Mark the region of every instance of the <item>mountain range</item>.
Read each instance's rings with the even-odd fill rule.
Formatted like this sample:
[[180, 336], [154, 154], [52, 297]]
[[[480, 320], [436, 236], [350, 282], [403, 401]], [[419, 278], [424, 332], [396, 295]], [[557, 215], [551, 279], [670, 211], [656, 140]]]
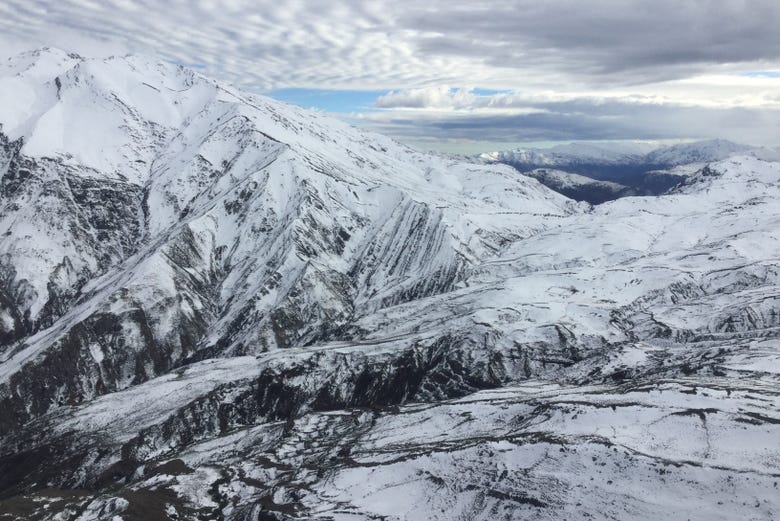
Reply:
[[[672, 154], [694, 162], [664, 195], [620, 198], [597, 206], [572, 200], [498, 160], [468, 161], [425, 154], [326, 116], [235, 89], [174, 64], [138, 57], [88, 59], [49, 48], [12, 57], [0, 73], [0, 520], [225, 520], [772, 519], [780, 513], [780, 265], [780, 164], [742, 149], [699, 163], [698, 151]], [[669, 151], [655, 154], [670, 168]]]
[[780, 152], [772, 148], [743, 145], [720, 139], [714, 139], [669, 145], [659, 145], [648, 142], [573, 143], [558, 145], [546, 149], [538, 148], [518, 149], [480, 154], [476, 159], [487, 164], [501, 163], [511, 165], [526, 175], [536, 178], [546, 186], [576, 200], [597, 204], [623, 197], [641, 195], [661, 195], [684, 181], [686, 177], [708, 163], [723, 160], [735, 154], [747, 155], [770, 161], [780, 160]]

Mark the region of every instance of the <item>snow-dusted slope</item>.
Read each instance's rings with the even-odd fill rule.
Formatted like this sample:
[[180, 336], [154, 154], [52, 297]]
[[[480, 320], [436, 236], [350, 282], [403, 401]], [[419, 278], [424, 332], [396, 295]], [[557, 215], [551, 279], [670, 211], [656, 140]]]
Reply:
[[695, 163], [702, 163], [722, 160], [736, 154], [751, 155], [760, 155], [762, 150], [755, 147], [743, 145], [720, 139], [715, 139], [690, 143], [686, 143], [657, 148], [646, 155], [645, 161], [652, 164], [670, 167]]
[[134, 59], [82, 60], [46, 50], [32, 66], [8, 65], [2, 84], [2, 100], [32, 91], [24, 117], [14, 113], [1, 120], [6, 135], [2, 253], [6, 299], [2, 334], [6, 338], [0, 373], [1, 394], [14, 397], [6, 427], [61, 403], [76, 403], [107, 391], [123, 388], [165, 371], [191, 357], [252, 353], [351, 335], [344, 329], [364, 314], [397, 303], [452, 289], [471, 265], [501, 249], [506, 242], [542, 229], [576, 210], [576, 205], [507, 169], [458, 164], [413, 153], [386, 138], [364, 134], [344, 124], [263, 98], [246, 96], [177, 67]]
[[10, 519], [712, 519], [773, 519], [780, 510], [775, 489], [780, 473], [778, 388], [780, 165], [744, 155], [696, 170], [675, 192], [661, 197], [627, 198], [594, 207], [575, 203], [505, 166], [467, 164], [422, 154], [326, 117], [231, 89], [178, 67], [137, 58], [87, 60], [46, 49], [16, 58], [1, 72], [0, 100], [24, 97], [24, 109], [2, 107], [1, 203], [0, 512]]

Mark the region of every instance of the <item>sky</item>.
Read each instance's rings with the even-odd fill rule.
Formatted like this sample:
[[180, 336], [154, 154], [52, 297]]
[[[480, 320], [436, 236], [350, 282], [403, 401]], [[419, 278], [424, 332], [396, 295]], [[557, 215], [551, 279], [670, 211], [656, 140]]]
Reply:
[[141, 53], [191, 67], [202, 73], [253, 92], [324, 111], [421, 148], [469, 153], [507, 148], [521, 144], [595, 140], [671, 140], [724, 138], [747, 144], [780, 146], [780, 3], [776, 0], [412, 0], [301, 1], [297, 0], [0, 0], [0, 58], [47, 45], [90, 57]]

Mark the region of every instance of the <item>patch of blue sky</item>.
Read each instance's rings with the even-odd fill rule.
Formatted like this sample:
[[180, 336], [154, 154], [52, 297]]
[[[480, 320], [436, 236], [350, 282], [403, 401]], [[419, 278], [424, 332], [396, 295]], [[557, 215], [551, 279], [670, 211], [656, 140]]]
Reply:
[[510, 94], [514, 91], [508, 90], [500, 90], [490, 89], [478, 88], [474, 88], [471, 92], [478, 96], [483, 96], [487, 97], [502, 94]]
[[378, 97], [389, 92], [384, 90], [339, 90], [296, 88], [286, 88], [273, 90], [265, 94], [278, 100], [308, 108], [313, 108], [332, 113], [346, 113], [374, 111], [373, 105]]

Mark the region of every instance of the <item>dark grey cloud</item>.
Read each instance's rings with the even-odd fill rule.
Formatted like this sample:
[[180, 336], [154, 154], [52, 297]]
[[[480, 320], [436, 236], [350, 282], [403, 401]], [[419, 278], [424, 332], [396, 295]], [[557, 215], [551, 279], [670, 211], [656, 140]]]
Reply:
[[713, 65], [763, 61], [776, 62], [780, 56], [780, 41], [777, 31], [780, 26], [780, 3], [775, 0], [652, 0], [595, 0], [591, 1], [565, 0], [538, 1], [506, 0], [483, 3], [455, 0], [444, 5], [405, 9], [399, 18], [399, 25], [419, 31], [414, 44], [423, 54], [467, 56], [498, 67], [519, 68], [540, 67], [581, 76], [592, 82], [618, 81], [622, 83], [636, 81], [660, 80], [684, 76]]
[[776, 146], [780, 143], [780, 108], [733, 107], [720, 109], [704, 107], [631, 103], [617, 100], [607, 101], [587, 99], [576, 99], [562, 102], [542, 102], [529, 105], [525, 113], [473, 112], [393, 111], [370, 115], [364, 123], [374, 129], [404, 140], [444, 141], [449, 140], [476, 140], [492, 142], [555, 141], [584, 140], [621, 140], [626, 139], [653, 140], [683, 138], [725, 138], [740, 142]]

